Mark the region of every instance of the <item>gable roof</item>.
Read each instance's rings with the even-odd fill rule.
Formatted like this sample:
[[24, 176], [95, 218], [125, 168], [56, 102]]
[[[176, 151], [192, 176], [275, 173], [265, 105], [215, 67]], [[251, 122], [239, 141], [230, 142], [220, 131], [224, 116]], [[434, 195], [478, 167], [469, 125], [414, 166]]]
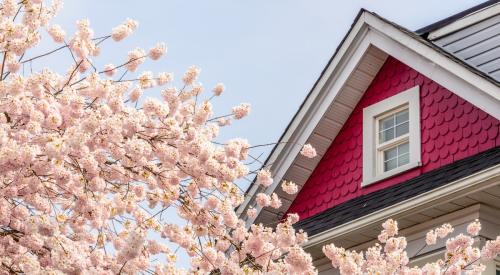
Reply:
[[393, 26], [403, 32], [417, 41], [431, 48], [451, 61], [458, 64], [462, 66], [468, 70], [472, 73], [476, 74], [485, 80], [491, 83], [497, 87], [500, 87], [500, 82], [488, 74], [462, 59], [455, 54], [448, 51], [442, 47], [438, 44], [426, 39], [425, 36], [422, 36], [415, 32], [409, 30], [374, 13], [371, 12], [369, 13], [388, 24]]
[[459, 14], [455, 15], [439, 24], [425, 28], [420, 35], [446, 51], [495, 80], [500, 82], [500, 1], [488, 1]]
[[[276, 221], [287, 209], [295, 197], [284, 193], [277, 187], [283, 179], [292, 180], [301, 186], [314, 169], [378, 70], [389, 54], [428, 76], [440, 84], [498, 119], [500, 118], [500, 84], [489, 76], [469, 65], [418, 35], [369, 11], [361, 10], [358, 14], [355, 21], [302, 104], [266, 161], [265, 165], [272, 165], [275, 183], [265, 191], [269, 193], [276, 192], [285, 198], [282, 208], [277, 210], [259, 209], [257, 221], [267, 223]], [[247, 198], [237, 211], [242, 218], [246, 218], [246, 208], [255, 205], [255, 195], [264, 190], [254, 182], [247, 191]], [[310, 142], [318, 149], [319, 156], [311, 160], [305, 159], [298, 154], [300, 150], [300, 145]], [[247, 218], [248, 224], [256, 221]]]

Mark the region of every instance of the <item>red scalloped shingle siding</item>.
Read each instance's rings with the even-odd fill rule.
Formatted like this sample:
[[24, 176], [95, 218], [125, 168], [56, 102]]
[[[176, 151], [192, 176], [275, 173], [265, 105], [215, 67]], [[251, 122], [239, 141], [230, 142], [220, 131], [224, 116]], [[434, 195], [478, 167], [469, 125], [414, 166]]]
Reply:
[[[500, 145], [500, 122], [496, 119], [396, 59], [389, 57], [378, 73], [319, 163], [287, 212], [295, 212], [299, 214], [301, 219], [306, 218], [359, 196], [403, 182], [431, 170]], [[421, 131], [421, 154], [422, 166], [368, 186], [361, 189], [362, 173], [362, 110], [366, 107], [413, 87], [420, 85]]]

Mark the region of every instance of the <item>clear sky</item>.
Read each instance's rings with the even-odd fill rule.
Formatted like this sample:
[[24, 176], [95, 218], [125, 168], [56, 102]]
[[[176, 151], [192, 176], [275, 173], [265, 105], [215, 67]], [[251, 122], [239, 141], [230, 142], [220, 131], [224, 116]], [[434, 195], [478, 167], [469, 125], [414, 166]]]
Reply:
[[[398, 0], [359, 0], [345, 1], [323, 0], [164, 0], [147, 1], [119, 0], [66, 0], [63, 9], [55, 21], [67, 29], [70, 34], [74, 28], [74, 21], [83, 18], [89, 18], [97, 36], [108, 34], [112, 28], [129, 17], [140, 21], [138, 31], [122, 43], [106, 42], [97, 63], [103, 65], [109, 63], [119, 64], [125, 59], [127, 51], [137, 46], [148, 49], [158, 41], [166, 42], [168, 47], [167, 57], [154, 63], [149, 62], [141, 68], [155, 72], [168, 71], [180, 76], [189, 65], [197, 65], [202, 68], [201, 81], [209, 91], [216, 82], [224, 82], [227, 88], [226, 93], [214, 102], [216, 115], [225, 115], [232, 106], [244, 101], [253, 104], [251, 116], [224, 130], [220, 141], [233, 137], [246, 137], [253, 145], [277, 141], [350, 26], [361, 7], [370, 10], [413, 31], [417, 29], [483, 2], [476, 0], [420, 0], [416, 1]], [[33, 66], [60, 66], [59, 59], [55, 65], [48, 60]], [[183, 256], [182, 263], [187, 263]], [[159, 96], [153, 92], [151, 96]]]

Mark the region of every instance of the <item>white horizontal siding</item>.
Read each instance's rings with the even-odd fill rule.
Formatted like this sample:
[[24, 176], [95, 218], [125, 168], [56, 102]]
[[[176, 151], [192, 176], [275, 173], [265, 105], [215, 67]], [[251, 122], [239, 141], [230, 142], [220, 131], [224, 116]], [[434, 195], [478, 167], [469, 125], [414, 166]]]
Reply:
[[466, 27], [460, 30], [433, 41], [437, 45], [441, 47], [445, 50], [459, 58], [498, 81], [500, 81], [500, 14], [495, 15], [478, 23]]

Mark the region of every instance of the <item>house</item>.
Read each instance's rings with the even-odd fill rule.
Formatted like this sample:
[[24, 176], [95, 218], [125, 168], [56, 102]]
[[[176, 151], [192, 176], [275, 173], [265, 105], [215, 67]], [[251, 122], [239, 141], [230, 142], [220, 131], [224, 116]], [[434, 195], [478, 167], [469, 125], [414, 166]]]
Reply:
[[[454, 233], [462, 232], [470, 221], [477, 219], [484, 225], [478, 241], [482, 242], [500, 235], [500, 1], [489, 1], [416, 31], [410, 31], [367, 10], [360, 11], [350, 29], [281, 137], [280, 141], [290, 141], [276, 146], [267, 160], [274, 177], [274, 185], [266, 189], [267, 193], [275, 192], [284, 199], [281, 209], [258, 208], [258, 215], [254, 220], [246, 216], [246, 209], [255, 205], [255, 194], [262, 191], [261, 186], [253, 184], [249, 187], [246, 201], [238, 208], [238, 213], [249, 223], [273, 224], [290, 211], [301, 215], [297, 227], [307, 231], [310, 239], [305, 247], [312, 255], [320, 274], [335, 274], [328, 259], [321, 253], [321, 246], [330, 243], [359, 251], [371, 246], [376, 240], [381, 228], [381, 223], [389, 218], [397, 219], [403, 236], [408, 238], [408, 253], [414, 266], [442, 257], [443, 243], [423, 249], [425, 232], [444, 223], [450, 223], [456, 228]], [[301, 188], [296, 195], [288, 195], [279, 187], [282, 180], [294, 181]], [[299, 155], [301, 144], [311, 143], [317, 149], [318, 157], [311, 159]], [[495, 274], [500, 261], [488, 263], [486, 274]]]

